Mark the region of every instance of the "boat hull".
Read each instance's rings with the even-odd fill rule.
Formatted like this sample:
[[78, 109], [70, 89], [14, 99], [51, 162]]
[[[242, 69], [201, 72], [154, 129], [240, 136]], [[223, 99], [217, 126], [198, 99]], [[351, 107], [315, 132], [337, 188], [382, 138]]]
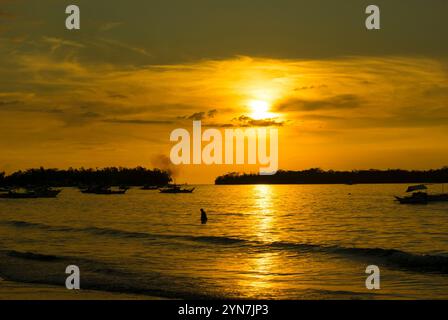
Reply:
[[3, 199], [26, 199], [47, 198], [56, 198], [62, 190], [48, 190], [46, 191], [41, 193], [31, 192], [25, 193], [15, 192], [11, 192], [11, 191], [5, 194], [0, 194], [0, 198]]
[[400, 204], [428, 204], [429, 202], [427, 198], [425, 199], [418, 199], [410, 197], [406, 198], [407, 197], [395, 197], [397, 201], [399, 201]]
[[191, 194], [196, 189], [194, 188], [192, 189], [162, 189], [161, 188], [160, 193], [169, 194], [185, 194], [189, 193]]
[[433, 194], [435, 195], [421, 194], [423, 195], [406, 197], [401, 197], [395, 196], [396, 200], [400, 202], [402, 204], [427, 204], [433, 202], [448, 202], [448, 194]]
[[84, 191], [80, 191], [84, 194], [88, 194], [105, 195], [124, 195], [126, 192], [126, 190], [113, 191], [109, 190], [102, 191], [98, 191], [82, 190]]

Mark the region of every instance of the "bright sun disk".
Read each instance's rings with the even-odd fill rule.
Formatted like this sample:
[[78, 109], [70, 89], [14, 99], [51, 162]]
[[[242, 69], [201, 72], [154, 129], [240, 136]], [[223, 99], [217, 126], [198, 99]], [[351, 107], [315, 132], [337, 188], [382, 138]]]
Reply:
[[251, 117], [256, 120], [265, 119], [270, 117], [270, 113], [269, 112], [270, 106], [269, 102], [261, 100], [253, 100], [248, 103], [248, 105], [252, 112]]

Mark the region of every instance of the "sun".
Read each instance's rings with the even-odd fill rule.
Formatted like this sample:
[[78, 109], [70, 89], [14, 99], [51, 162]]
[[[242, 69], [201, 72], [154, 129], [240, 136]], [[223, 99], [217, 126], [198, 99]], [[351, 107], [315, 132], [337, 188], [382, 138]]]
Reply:
[[252, 100], [248, 102], [248, 105], [252, 111], [251, 116], [253, 119], [258, 120], [269, 118], [272, 116], [269, 112], [269, 110], [271, 106], [269, 102], [261, 100]]

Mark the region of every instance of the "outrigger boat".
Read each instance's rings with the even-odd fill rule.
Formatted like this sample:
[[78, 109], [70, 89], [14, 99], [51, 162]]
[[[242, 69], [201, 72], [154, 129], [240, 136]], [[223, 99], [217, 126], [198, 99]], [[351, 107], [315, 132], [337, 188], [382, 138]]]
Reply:
[[196, 189], [195, 188], [187, 189], [183, 189], [179, 186], [175, 185], [170, 187], [162, 188], [160, 189], [160, 193], [178, 194], [183, 193], [194, 193], [192, 192]]
[[28, 188], [23, 192], [16, 189], [11, 189], [6, 193], [0, 194], [0, 198], [7, 199], [19, 199], [52, 198], [56, 198], [62, 190], [57, 190], [45, 187], [41, 187], [39, 188], [33, 188], [35, 189]]
[[421, 190], [427, 190], [426, 185], [422, 185], [410, 186], [407, 190], [408, 193], [412, 192], [412, 196], [401, 197], [395, 196], [396, 200], [402, 204], [427, 204], [430, 202], [444, 202], [448, 201], [448, 194], [443, 193], [441, 194], [429, 194], [425, 191]]
[[88, 194], [107, 195], [122, 195], [126, 193], [128, 189], [124, 189], [114, 190], [110, 187], [98, 186], [92, 186], [84, 189], [80, 189], [83, 194]]
[[154, 186], [147, 185], [143, 186], [140, 190], [157, 190], [161, 187], [157, 186]]

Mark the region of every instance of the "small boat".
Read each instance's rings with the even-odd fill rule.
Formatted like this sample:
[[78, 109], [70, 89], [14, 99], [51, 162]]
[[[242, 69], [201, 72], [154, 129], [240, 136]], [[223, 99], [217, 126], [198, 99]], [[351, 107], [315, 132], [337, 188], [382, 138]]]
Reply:
[[124, 189], [114, 190], [110, 187], [96, 186], [92, 186], [94, 187], [89, 187], [85, 189], [81, 189], [81, 191], [83, 194], [87, 194], [106, 195], [122, 195], [126, 193], [128, 189]]
[[146, 185], [142, 187], [141, 190], [157, 190], [161, 187], [157, 186], [154, 186]]
[[29, 189], [25, 189], [25, 191], [14, 190], [10, 190], [6, 193], [0, 194], [0, 198], [7, 199], [24, 199], [47, 198], [56, 198], [62, 190], [57, 190], [49, 188], [44, 187], [40, 187], [40, 188]]
[[421, 190], [427, 190], [426, 185], [421, 184], [421, 185], [412, 186], [408, 187], [407, 191], [408, 193], [413, 192], [411, 196], [401, 197], [395, 196], [396, 200], [400, 202], [400, 204], [427, 204], [430, 202], [444, 202], [448, 201], [448, 194], [443, 193], [441, 194], [429, 194], [425, 191]]
[[178, 194], [183, 193], [194, 193], [192, 192], [196, 189], [195, 188], [187, 189], [183, 189], [179, 186], [169, 186], [171, 187], [162, 188], [160, 189], [160, 193]]
[[22, 192], [11, 191], [13, 190], [10, 191], [6, 193], [0, 194], [0, 199], [27, 199], [38, 198], [34, 193]]
[[400, 202], [400, 204], [428, 204], [429, 200], [428, 198], [428, 194], [424, 192], [416, 192], [418, 193], [413, 193], [412, 196], [402, 197], [395, 196], [396, 200]]

